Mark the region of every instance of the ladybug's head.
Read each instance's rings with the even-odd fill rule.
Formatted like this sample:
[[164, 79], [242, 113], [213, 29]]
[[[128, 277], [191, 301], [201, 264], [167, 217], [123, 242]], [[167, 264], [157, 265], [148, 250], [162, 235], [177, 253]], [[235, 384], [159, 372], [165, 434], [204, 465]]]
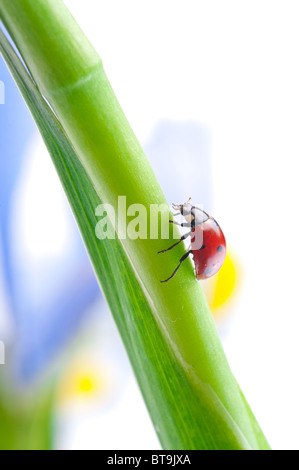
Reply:
[[194, 206], [189, 202], [191, 198], [188, 198], [190, 199], [186, 202], [182, 204], [172, 204], [173, 209], [179, 211], [184, 218], [188, 222], [193, 226], [196, 226], [201, 224], [208, 220], [210, 217], [207, 213], [200, 208], [195, 206]]
[[192, 209], [192, 205], [188, 202], [183, 203], [185, 204], [172, 204], [172, 208], [175, 210], [179, 211], [183, 216], [190, 214]]
[[172, 206], [174, 210], [178, 210], [185, 218], [186, 214], [187, 216], [191, 213], [192, 207], [192, 206], [190, 203], [191, 197], [189, 197], [188, 201], [182, 204], [174, 204], [173, 202]]
[[192, 212], [193, 206], [189, 202], [191, 198], [188, 198], [190, 199], [186, 202], [182, 204], [172, 204], [173, 209], [179, 211], [182, 216], [184, 217], [187, 222], [192, 223], [194, 216]]

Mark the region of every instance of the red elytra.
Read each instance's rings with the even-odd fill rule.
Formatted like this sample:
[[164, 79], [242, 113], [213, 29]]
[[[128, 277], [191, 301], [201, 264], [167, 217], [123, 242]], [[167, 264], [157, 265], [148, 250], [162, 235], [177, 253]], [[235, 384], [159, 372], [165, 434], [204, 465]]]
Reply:
[[[191, 237], [191, 245], [195, 266], [197, 279], [201, 280], [211, 277], [219, 271], [224, 261], [226, 254], [226, 243], [224, 235], [221, 229], [212, 217], [210, 219], [195, 227]], [[202, 245], [199, 249], [196, 241], [197, 235], [202, 241]]]
[[224, 261], [226, 254], [226, 243], [224, 235], [216, 220], [200, 208], [191, 205], [189, 201], [183, 204], [179, 205], [172, 204], [173, 208], [180, 212], [174, 215], [182, 214], [187, 222], [181, 223], [171, 220], [168, 222], [185, 227], [191, 227], [190, 231], [182, 236], [179, 241], [167, 249], [158, 253], [164, 253], [168, 251], [190, 236], [191, 238], [191, 247], [183, 256], [180, 260], [179, 264], [171, 276], [162, 282], [167, 282], [175, 275], [182, 263], [189, 255], [193, 255], [197, 280], [201, 280], [209, 278], [218, 272]]

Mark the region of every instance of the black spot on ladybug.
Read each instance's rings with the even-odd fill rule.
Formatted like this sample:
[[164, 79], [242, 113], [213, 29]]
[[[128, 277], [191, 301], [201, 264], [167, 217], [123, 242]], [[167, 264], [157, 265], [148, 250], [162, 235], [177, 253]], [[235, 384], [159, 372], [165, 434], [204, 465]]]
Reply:
[[207, 268], [206, 268], [203, 273], [204, 275], [208, 275], [212, 273], [213, 272], [213, 268], [211, 267]]
[[217, 252], [221, 252], [223, 249], [223, 247], [222, 246], [218, 246], [217, 248]]

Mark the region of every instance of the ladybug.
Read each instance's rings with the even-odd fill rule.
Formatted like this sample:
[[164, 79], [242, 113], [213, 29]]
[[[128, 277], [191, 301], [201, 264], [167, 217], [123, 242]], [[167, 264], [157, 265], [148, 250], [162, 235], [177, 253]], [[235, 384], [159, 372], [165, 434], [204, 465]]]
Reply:
[[181, 223], [171, 220], [168, 222], [184, 227], [188, 227], [192, 229], [182, 236], [179, 241], [165, 250], [160, 251], [159, 253], [164, 253], [170, 250], [189, 237], [191, 237], [191, 244], [189, 249], [180, 260], [179, 264], [170, 277], [160, 282], [166, 282], [173, 278], [176, 273], [183, 262], [189, 255], [193, 255], [197, 280], [201, 280], [209, 278], [218, 272], [224, 261], [226, 254], [226, 243], [224, 235], [219, 225], [214, 218], [201, 209], [189, 203], [190, 199], [183, 204], [172, 204], [173, 209], [179, 211], [173, 216], [182, 215], [187, 222]]

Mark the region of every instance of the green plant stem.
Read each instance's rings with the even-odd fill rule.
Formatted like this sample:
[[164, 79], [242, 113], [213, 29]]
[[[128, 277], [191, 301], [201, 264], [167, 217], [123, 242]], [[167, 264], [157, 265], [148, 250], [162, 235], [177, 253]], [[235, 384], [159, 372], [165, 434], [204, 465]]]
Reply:
[[[166, 200], [150, 166], [120, 107], [106, 76], [100, 59], [64, 5], [60, 0], [0, 0], [0, 17], [13, 38], [37, 85], [54, 110], [102, 202], [112, 204], [118, 217], [118, 195], [126, 196], [127, 206], [138, 203], [143, 205], [150, 215], [150, 204], [166, 204]], [[158, 251], [168, 246], [172, 241], [146, 239], [122, 240], [123, 247], [151, 305], [155, 320], [193, 387], [200, 392], [209, 389], [211, 397], [215, 396], [225, 411], [245, 437], [250, 447], [256, 449], [261, 447], [248, 410], [227, 362], [211, 315], [199, 284], [195, 279], [190, 260], [184, 263], [174, 279], [163, 285], [159, 281], [168, 277], [185, 251], [181, 245], [166, 255], [157, 255]], [[124, 222], [120, 223], [118, 231], [125, 231]]]

